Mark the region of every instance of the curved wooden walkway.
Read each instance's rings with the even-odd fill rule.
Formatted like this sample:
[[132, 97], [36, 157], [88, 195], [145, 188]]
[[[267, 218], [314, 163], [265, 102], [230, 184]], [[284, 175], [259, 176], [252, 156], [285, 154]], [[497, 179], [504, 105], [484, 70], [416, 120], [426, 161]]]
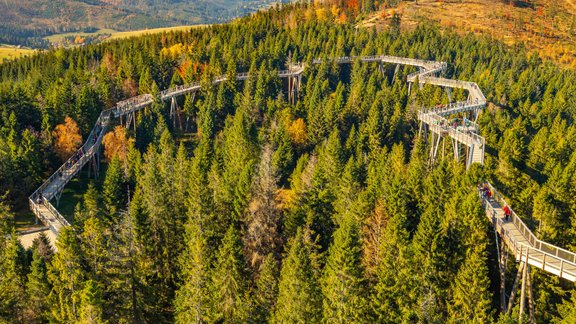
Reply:
[[[490, 183], [486, 183], [494, 195], [489, 199], [481, 195], [481, 199], [487, 216], [500, 236], [503, 242], [514, 256], [517, 261], [526, 263], [550, 273], [573, 282], [576, 281], [576, 253], [571, 252], [542, 241], [537, 238], [506, 202], [499, 192], [490, 184]], [[503, 209], [507, 204], [511, 210], [509, 221], [505, 221]]]

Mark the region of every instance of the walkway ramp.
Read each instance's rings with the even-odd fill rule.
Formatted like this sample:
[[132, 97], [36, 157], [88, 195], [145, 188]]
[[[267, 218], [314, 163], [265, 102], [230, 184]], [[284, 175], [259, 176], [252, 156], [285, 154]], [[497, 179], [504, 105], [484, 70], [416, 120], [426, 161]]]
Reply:
[[[489, 200], [481, 194], [482, 203], [485, 209], [486, 215], [502, 239], [502, 243], [505, 244], [518, 262], [523, 261], [533, 266], [555, 275], [573, 282], [576, 281], [576, 253], [571, 252], [542, 241], [537, 238], [517, 215], [498, 192], [490, 183], [486, 183], [493, 194]], [[507, 204], [512, 212], [509, 220], [505, 221], [503, 209]]]

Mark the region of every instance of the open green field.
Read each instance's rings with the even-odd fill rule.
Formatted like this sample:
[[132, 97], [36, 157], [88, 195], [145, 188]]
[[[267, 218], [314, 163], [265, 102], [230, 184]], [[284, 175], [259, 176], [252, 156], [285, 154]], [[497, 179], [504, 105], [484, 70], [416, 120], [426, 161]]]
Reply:
[[206, 26], [208, 25], [190, 25], [186, 26], [181, 26], [140, 30], [120, 32], [112, 29], [101, 29], [95, 32], [91, 33], [67, 33], [57, 34], [45, 37], [50, 43], [62, 43], [66, 37], [74, 37], [79, 36], [83, 38], [87, 37], [91, 37], [95, 38], [101, 35], [112, 35], [106, 40], [111, 40], [120, 39], [149, 34], [153, 34], [173, 31], [177, 31], [188, 30], [193, 28], [197, 28]]
[[35, 50], [23, 48], [18, 48], [13, 46], [7, 45], [0, 45], [0, 64], [4, 59], [11, 60], [18, 58], [22, 56], [32, 55], [35, 51]]
[[96, 36], [104, 34], [113, 34], [118, 32], [112, 29], [101, 29], [97, 31], [92, 33], [86, 33], [78, 32], [68, 33], [56, 34], [44, 37], [51, 43], [59, 43], [63, 41], [65, 37], [73, 37], [78, 36], [83, 37], [92, 36]]
[[163, 28], [149, 29], [133, 31], [121, 32], [117, 32], [113, 33], [110, 39], [118, 39], [144, 35], [147, 34], [153, 34], [174, 31], [178, 31], [189, 30], [193, 28], [198, 28], [208, 26], [206, 25], [191, 25], [187, 26], [180, 26]]

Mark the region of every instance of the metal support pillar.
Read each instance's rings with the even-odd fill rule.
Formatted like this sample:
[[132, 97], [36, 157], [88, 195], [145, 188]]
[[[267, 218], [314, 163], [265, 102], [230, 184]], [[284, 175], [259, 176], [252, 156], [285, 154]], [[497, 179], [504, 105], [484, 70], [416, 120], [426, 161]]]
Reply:
[[385, 74], [384, 63], [382, 61], [379, 61], [378, 64], [378, 70], [381, 75], [384, 79], [385, 76]]
[[59, 190], [56, 194], [55, 196], [56, 200], [56, 207], [59, 207], [59, 203], [61, 196], [63, 190]]
[[411, 90], [412, 82], [408, 82], [408, 94], [410, 97]]
[[448, 97], [450, 103], [451, 101], [452, 103], [452, 88], [448, 87], [445, 87], [445, 91]]

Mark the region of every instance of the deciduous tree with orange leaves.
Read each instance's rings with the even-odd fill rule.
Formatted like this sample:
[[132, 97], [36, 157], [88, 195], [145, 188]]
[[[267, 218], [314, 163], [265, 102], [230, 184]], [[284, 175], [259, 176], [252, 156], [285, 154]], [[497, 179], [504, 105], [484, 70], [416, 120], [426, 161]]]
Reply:
[[107, 160], [110, 161], [117, 155], [121, 162], [124, 162], [126, 157], [126, 153], [128, 149], [128, 140], [126, 130], [123, 126], [116, 126], [113, 131], [108, 132], [103, 138], [104, 151], [104, 155]]
[[59, 158], [64, 161], [70, 157], [82, 144], [82, 136], [79, 128], [76, 122], [71, 118], [67, 116], [63, 124], [60, 124], [56, 126], [53, 133], [55, 141], [54, 145], [54, 149]]

